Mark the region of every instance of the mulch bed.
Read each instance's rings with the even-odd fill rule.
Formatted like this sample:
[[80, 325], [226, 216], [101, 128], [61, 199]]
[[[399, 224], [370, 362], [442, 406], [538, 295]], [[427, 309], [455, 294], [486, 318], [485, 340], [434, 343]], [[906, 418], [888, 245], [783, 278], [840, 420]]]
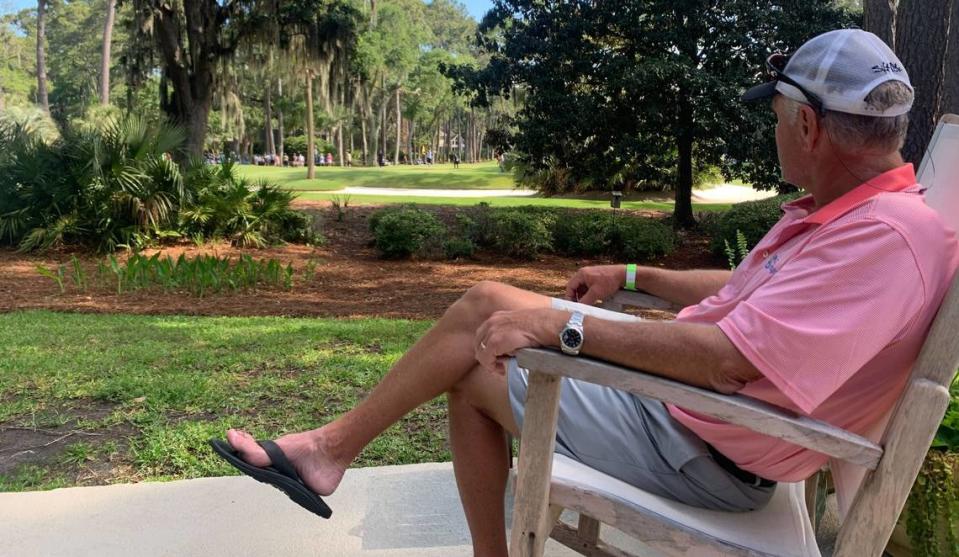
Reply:
[[[93, 255], [63, 251], [35, 255], [20, 254], [10, 249], [0, 249], [0, 312], [28, 309], [105, 313], [249, 316], [371, 317], [435, 319], [470, 286], [482, 280], [494, 280], [548, 295], [562, 295], [568, 277], [580, 266], [613, 262], [605, 259], [573, 259], [547, 255], [534, 261], [522, 261], [480, 252], [475, 259], [459, 261], [385, 261], [376, 256], [367, 222], [375, 207], [352, 207], [343, 221], [338, 223], [325, 202], [303, 202], [299, 208], [319, 214], [326, 243], [318, 248], [290, 244], [266, 249], [239, 249], [223, 243], [198, 247], [190, 244], [162, 247], [161, 252], [174, 256], [208, 254], [235, 257], [247, 253], [255, 259], [277, 259], [285, 265], [292, 262], [296, 272], [293, 290], [269, 289], [197, 297], [185, 292], [170, 292], [154, 289], [117, 293], [107, 288], [93, 288], [79, 294], [68, 279], [66, 293], [61, 295], [55, 283], [36, 272], [37, 264], [52, 268], [76, 255], [92, 277], [99, 258]], [[723, 264], [708, 253], [708, 237], [693, 233], [684, 235], [675, 254], [649, 264], [675, 269], [716, 268]], [[313, 280], [307, 284], [303, 282], [303, 269], [310, 259], [318, 261]]]

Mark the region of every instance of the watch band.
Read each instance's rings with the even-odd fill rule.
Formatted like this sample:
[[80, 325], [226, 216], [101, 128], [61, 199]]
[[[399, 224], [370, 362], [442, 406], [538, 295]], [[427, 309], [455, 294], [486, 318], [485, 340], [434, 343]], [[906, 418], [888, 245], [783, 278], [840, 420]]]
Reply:
[[582, 312], [578, 311], [574, 311], [571, 316], [568, 322], [568, 326], [582, 327], [584, 320], [585, 316]]
[[626, 290], [635, 291], [636, 287], [635, 283], [637, 268], [637, 264], [627, 264], [626, 269], [626, 275], [625, 288]]

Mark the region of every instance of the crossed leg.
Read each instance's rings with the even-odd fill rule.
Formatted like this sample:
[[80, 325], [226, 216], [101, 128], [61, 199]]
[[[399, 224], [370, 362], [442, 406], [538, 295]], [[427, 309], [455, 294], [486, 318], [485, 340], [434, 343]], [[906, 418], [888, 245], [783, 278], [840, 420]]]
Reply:
[[[365, 400], [339, 418], [315, 430], [287, 435], [276, 440], [307, 485], [320, 495], [328, 495], [336, 489], [346, 469], [369, 442], [413, 409], [443, 393], [448, 393], [450, 438], [455, 474], [477, 557], [506, 556], [503, 499], [508, 471], [508, 454], [505, 433], [519, 434], [508, 400], [506, 377], [492, 374], [478, 367], [474, 350], [475, 331], [495, 311], [550, 307], [550, 298], [496, 282], [482, 282], [473, 287], [448, 309], [443, 316], [392, 368]], [[255, 466], [268, 466], [271, 460], [248, 433], [230, 429], [228, 439], [244, 460]]]

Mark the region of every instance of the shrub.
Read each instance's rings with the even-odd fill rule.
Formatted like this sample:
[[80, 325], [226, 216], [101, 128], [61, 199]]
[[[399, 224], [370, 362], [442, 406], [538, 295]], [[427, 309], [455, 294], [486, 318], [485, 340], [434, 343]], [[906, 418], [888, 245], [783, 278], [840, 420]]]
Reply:
[[725, 256], [725, 244], [737, 245], [737, 231], [741, 232], [745, 239], [749, 249], [755, 246], [769, 230], [781, 217], [782, 213], [780, 205], [801, 195], [793, 193], [758, 201], [752, 201], [736, 204], [717, 219], [711, 222], [709, 232], [712, 237], [711, 250], [718, 256]]
[[450, 259], [467, 258], [472, 257], [475, 251], [475, 246], [471, 239], [459, 236], [455, 236], [448, 239], [444, 244], [444, 250], [447, 258]]
[[36, 128], [21, 124], [0, 124], [0, 241], [16, 245], [22, 250], [44, 249], [65, 244], [87, 245], [101, 251], [112, 251], [122, 244], [133, 244], [176, 222], [177, 212], [186, 193], [180, 170], [165, 154], [177, 149], [183, 139], [182, 131], [168, 126], [150, 126], [141, 119], [135, 117], [125, 120], [108, 120], [100, 126], [65, 130], [60, 138], [47, 138]]
[[521, 258], [532, 259], [544, 252], [552, 249], [552, 241], [551, 226], [555, 221], [552, 214], [545, 212], [538, 214], [515, 209], [494, 212], [491, 217], [492, 230], [490, 231], [492, 247], [500, 253]]
[[623, 261], [641, 261], [667, 255], [674, 249], [675, 241], [675, 234], [671, 227], [660, 221], [649, 218], [626, 217], [613, 219], [613, 224], [610, 228], [609, 245], [609, 255], [614, 256]]
[[180, 228], [184, 234], [194, 237], [229, 239], [234, 245], [249, 247], [260, 247], [285, 241], [298, 241], [314, 243], [320, 239], [314, 231], [312, 217], [291, 210], [290, 205], [295, 196], [290, 192], [264, 182], [253, 183], [238, 176], [232, 163], [228, 162], [218, 166], [195, 163], [189, 169], [186, 179], [191, 191], [191, 201], [185, 204], [180, 216]]
[[593, 255], [604, 254], [609, 251], [609, 233], [612, 219], [610, 214], [597, 211], [569, 211], [557, 218], [553, 230], [553, 245], [556, 252], [561, 254], [574, 256], [581, 255]]
[[436, 254], [441, 246], [441, 241], [446, 235], [446, 227], [431, 213], [413, 206], [401, 206], [385, 208], [372, 215], [370, 221], [370, 228], [373, 233], [375, 244], [384, 258], [402, 258], [412, 256], [431, 256]]
[[603, 211], [569, 211], [557, 218], [553, 229], [554, 247], [557, 253], [574, 256], [591, 256], [606, 255], [625, 260], [640, 261], [665, 255], [672, 251], [675, 241], [675, 236], [671, 227], [660, 221], [650, 218], [616, 214]]

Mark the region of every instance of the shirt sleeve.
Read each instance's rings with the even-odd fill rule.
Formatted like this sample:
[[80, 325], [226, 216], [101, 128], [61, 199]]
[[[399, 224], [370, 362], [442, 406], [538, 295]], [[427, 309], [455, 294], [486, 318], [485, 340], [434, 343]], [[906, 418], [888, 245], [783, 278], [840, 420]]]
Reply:
[[[833, 227], [815, 236], [797, 255], [787, 262], [769, 279], [717, 324], [736, 347], [759, 371], [804, 412], [811, 413], [884, 348], [898, 339], [923, 307], [925, 294], [920, 271], [909, 243], [895, 228], [879, 220], [867, 219]], [[770, 272], [764, 268], [756, 272]]]

